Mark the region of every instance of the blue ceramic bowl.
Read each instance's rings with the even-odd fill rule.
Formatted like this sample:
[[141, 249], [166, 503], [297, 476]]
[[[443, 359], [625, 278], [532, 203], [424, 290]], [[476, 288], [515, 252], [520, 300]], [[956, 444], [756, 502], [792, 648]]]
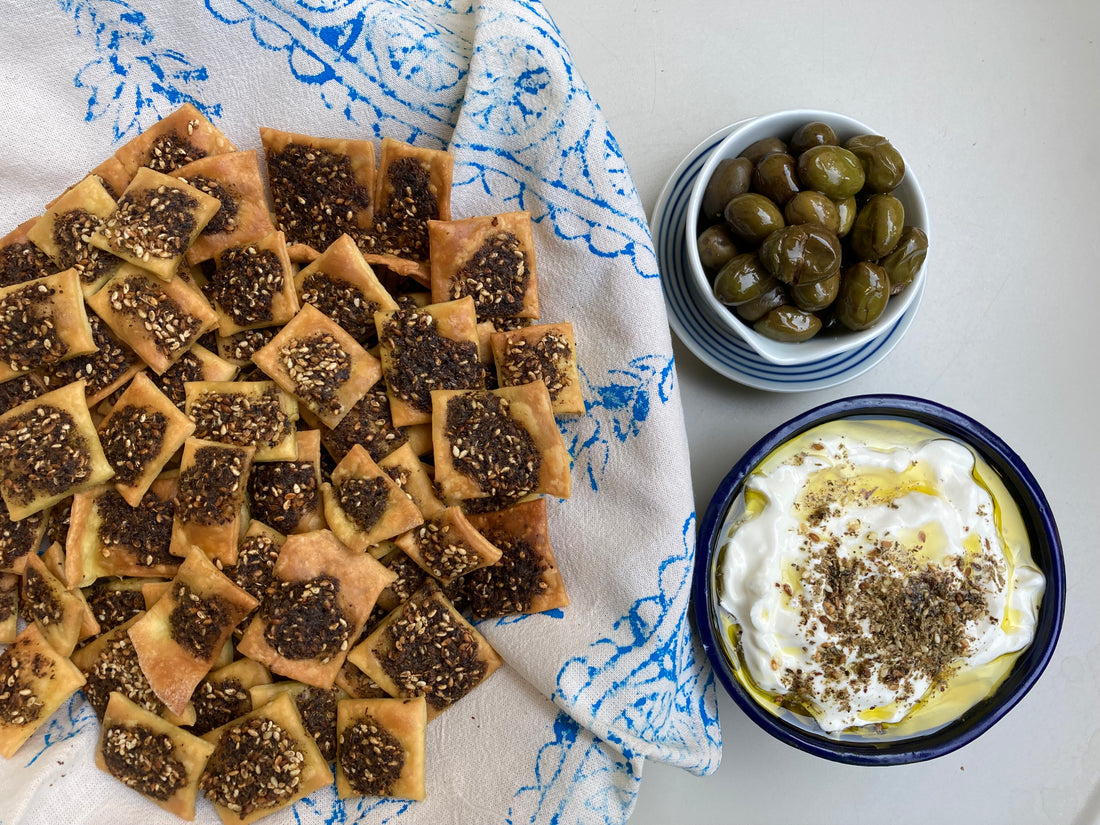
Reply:
[[[976, 739], [1012, 709], [1034, 685], [1052, 657], [1059, 635], [1065, 610], [1065, 570], [1057, 527], [1046, 497], [1024, 462], [999, 437], [968, 416], [932, 401], [900, 395], [864, 395], [837, 400], [815, 408], [784, 423], [756, 443], [729, 472], [714, 494], [698, 531], [693, 588], [695, 615], [705, 651], [727, 693], [756, 724], [777, 738], [808, 753], [834, 761], [857, 765], [890, 765], [912, 763], [943, 756]], [[716, 581], [716, 567], [723, 522], [747, 475], [776, 447], [819, 424], [841, 418], [899, 418], [936, 429], [972, 447], [999, 475], [1019, 507], [1029, 535], [1032, 557], [1047, 578], [1034, 639], [997, 690], [952, 722], [933, 731], [905, 738], [835, 737], [790, 722], [761, 707], [736, 678], [723, 644]]]

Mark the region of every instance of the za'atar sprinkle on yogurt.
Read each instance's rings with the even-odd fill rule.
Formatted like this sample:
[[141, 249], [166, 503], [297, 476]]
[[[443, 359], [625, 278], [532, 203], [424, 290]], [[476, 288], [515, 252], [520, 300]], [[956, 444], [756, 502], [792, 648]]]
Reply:
[[931, 725], [949, 721], [994, 690], [1032, 639], [1045, 580], [1031, 558], [1017, 508], [1006, 491], [995, 494], [991, 470], [983, 474], [970, 447], [934, 431], [903, 421], [846, 420], [817, 426], [777, 450], [750, 474], [726, 521], [718, 575], [721, 607], [729, 614], [741, 669], [756, 694], [811, 716], [824, 732], [897, 724], [926, 710]]

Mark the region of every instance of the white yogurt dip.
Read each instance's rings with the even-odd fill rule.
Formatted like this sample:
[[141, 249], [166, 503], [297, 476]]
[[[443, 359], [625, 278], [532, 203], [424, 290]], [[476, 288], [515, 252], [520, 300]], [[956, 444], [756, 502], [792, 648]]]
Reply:
[[717, 574], [721, 605], [733, 625], [739, 677], [762, 702], [797, 708], [828, 732], [905, 723], [918, 731], [952, 720], [997, 687], [1032, 639], [1045, 580], [1028, 553], [1026, 534], [1018, 509], [991, 469], [978, 462], [969, 447], [926, 428], [900, 421], [845, 420], [818, 426], [777, 450], [750, 474], [722, 529], [728, 539], [721, 552]]

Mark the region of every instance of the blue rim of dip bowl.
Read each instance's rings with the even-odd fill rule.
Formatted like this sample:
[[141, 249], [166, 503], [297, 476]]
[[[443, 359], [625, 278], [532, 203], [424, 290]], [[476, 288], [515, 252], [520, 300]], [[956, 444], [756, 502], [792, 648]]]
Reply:
[[[978, 738], [1017, 705], [1039, 679], [1054, 653], [1064, 617], [1066, 588], [1064, 560], [1055, 518], [1043, 491], [1023, 460], [997, 435], [967, 415], [933, 401], [902, 395], [849, 396], [816, 407], [787, 421], [760, 439], [733, 467], [716, 489], [698, 531], [693, 586], [694, 613], [702, 644], [721, 684], [739, 707], [760, 727], [780, 740], [810, 754], [845, 764], [878, 766], [914, 763], [944, 756]], [[859, 742], [833, 738], [823, 732], [814, 733], [785, 720], [760, 706], [735, 677], [723, 645], [717, 593], [712, 585], [721, 541], [720, 532], [730, 506], [748, 474], [778, 446], [819, 424], [841, 418], [895, 417], [923, 424], [955, 438], [973, 448], [999, 475], [1019, 507], [1029, 535], [1032, 557], [1047, 579], [1034, 639], [1017, 661], [1006, 679], [994, 692], [952, 722], [929, 733], [887, 740]]]

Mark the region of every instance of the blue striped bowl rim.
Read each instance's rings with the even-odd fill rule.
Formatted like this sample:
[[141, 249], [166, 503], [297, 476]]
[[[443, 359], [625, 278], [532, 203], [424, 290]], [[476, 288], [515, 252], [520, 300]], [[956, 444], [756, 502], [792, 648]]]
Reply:
[[704, 363], [727, 378], [757, 389], [784, 392], [816, 390], [839, 385], [864, 373], [884, 358], [900, 340], [910, 325], [920, 302], [920, 296], [890, 330], [860, 347], [825, 358], [798, 365], [778, 365], [763, 359], [746, 344], [716, 323], [708, 306], [697, 298], [684, 250], [685, 214], [693, 183], [710, 152], [739, 124], [733, 124], [720, 130], [702, 142], [682, 161], [663, 188], [653, 212], [651, 228], [670, 325], [680, 340]]

